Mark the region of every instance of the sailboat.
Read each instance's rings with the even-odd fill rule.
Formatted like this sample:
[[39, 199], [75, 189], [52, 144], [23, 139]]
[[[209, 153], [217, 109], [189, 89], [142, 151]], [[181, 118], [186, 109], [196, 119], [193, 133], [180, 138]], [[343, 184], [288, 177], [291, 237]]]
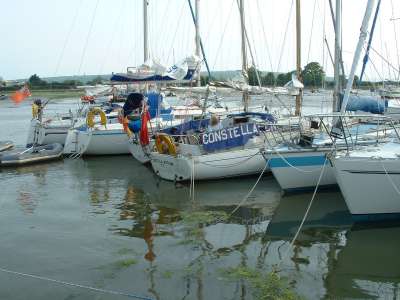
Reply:
[[[400, 203], [399, 199], [400, 193], [400, 162], [399, 158], [400, 152], [400, 139], [397, 130], [389, 118], [381, 117], [380, 124], [390, 123], [395, 137], [391, 141], [384, 143], [378, 143], [374, 146], [357, 147], [337, 152], [331, 159], [335, 172], [336, 178], [351, 214], [356, 221], [370, 221], [383, 220], [397, 218], [400, 216]], [[361, 29], [361, 33], [355, 54], [351, 71], [345, 93], [341, 113], [344, 113], [347, 104], [352, 83], [354, 78], [354, 74], [366, 34], [366, 26], [375, 0], [369, 0]]]
[[[247, 89], [243, 89], [243, 98], [244, 112], [227, 115], [225, 119], [220, 120], [215, 116], [205, 120], [202, 127], [190, 127], [174, 132], [164, 132], [156, 136], [157, 151], [150, 152], [151, 163], [155, 173], [164, 179], [174, 181], [202, 180], [234, 177], [257, 174], [265, 170], [266, 163], [261, 150], [264, 146], [266, 138], [280, 142], [284, 136], [288, 137], [291, 133], [291, 126], [284, 126], [285, 132], [280, 136], [274, 136], [271, 125], [277, 122], [273, 115], [263, 112], [249, 112], [249, 95]], [[246, 75], [247, 69], [246, 44], [243, 0], [239, 4], [241, 23], [242, 57], [242, 72]]]
[[[291, 143], [286, 143], [266, 150], [265, 155], [268, 160], [271, 170], [284, 192], [304, 190], [311, 189], [318, 185], [320, 187], [328, 187], [335, 186], [337, 182], [333, 166], [330, 163], [328, 157], [333, 150], [334, 145], [337, 151], [348, 147], [347, 140], [338, 140], [334, 137], [329, 137], [329, 132], [324, 134], [322, 128], [326, 129], [330, 127], [328, 119], [330, 120], [338, 118], [334, 114], [330, 115], [321, 115], [304, 116], [302, 120], [306, 120], [308, 125], [302, 127], [302, 133], [299, 142], [295, 144]], [[340, 20], [341, 8], [340, 1], [336, 2], [336, 22], [335, 27], [336, 31], [335, 46], [335, 99], [337, 104], [341, 102], [339, 98], [341, 93], [340, 80], [340, 60], [341, 56], [340, 51], [341, 29]], [[359, 124], [352, 124], [348, 126], [346, 134], [357, 134], [356, 141], [358, 145], [374, 143], [374, 135], [383, 135], [367, 125]], [[347, 100], [343, 107], [348, 110], [357, 106], [357, 99], [352, 98], [351, 106]], [[371, 12], [369, 12], [368, 20], [363, 21], [367, 27]], [[361, 104], [365, 105], [365, 101]], [[350, 96], [348, 93], [348, 100]]]

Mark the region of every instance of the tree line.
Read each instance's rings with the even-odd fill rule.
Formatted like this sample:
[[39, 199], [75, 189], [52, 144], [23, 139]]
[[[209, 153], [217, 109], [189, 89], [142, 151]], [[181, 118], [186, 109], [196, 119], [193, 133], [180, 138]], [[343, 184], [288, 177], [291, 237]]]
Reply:
[[[30, 76], [26, 83], [30, 89], [50, 90], [51, 89], [75, 89], [79, 86], [86, 84], [91, 85], [101, 84], [104, 80], [100, 75], [91, 80], [86, 82], [83, 82], [79, 80], [65, 80], [60, 82], [56, 81], [49, 82], [40, 78], [37, 74], [32, 74], [34, 75]], [[7, 91], [11, 91], [15, 90], [16, 86], [8, 86], [6, 87], [2, 87], [1, 90]]]
[[[302, 69], [301, 74], [299, 79], [303, 83], [306, 88], [315, 89], [323, 87], [330, 88], [334, 88], [334, 80], [327, 81], [325, 72], [322, 66], [317, 62], [310, 62]], [[255, 86], [259, 85], [257, 77], [257, 71], [258, 71], [261, 85], [269, 87], [276, 86], [284, 86], [288, 82], [292, 80], [292, 74], [297, 72], [295, 70], [285, 73], [261, 72], [254, 67], [250, 67], [248, 71], [248, 75], [249, 85]], [[366, 81], [358, 82], [359, 80], [357, 76], [355, 76], [354, 83], [353, 87], [368, 88], [373, 86], [372, 82]], [[205, 85], [209, 80], [208, 76], [201, 77], [202, 85]], [[346, 80], [344, 78], [341, 79], [345, 87]]]

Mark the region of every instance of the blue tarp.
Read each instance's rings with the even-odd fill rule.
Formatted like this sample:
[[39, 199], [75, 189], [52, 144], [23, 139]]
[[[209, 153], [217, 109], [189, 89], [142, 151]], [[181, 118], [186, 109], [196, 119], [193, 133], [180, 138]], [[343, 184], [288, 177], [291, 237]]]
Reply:
[[253, 123], [246, 123], [241, 125], [225, 128], [218, 130], [206, 132], [202, 135], [202, 139], [203, 149], [208, 152], [210, 152], [223, 149], [227, 149], [244, 145], [248, 142], [249, 139], [258, 134], [257, 126]]
[[[150, 115], [151, 118], [155, 118], [157, 115], [159, 107], [162, 107], [161, 106], [163, 101], [163, 97], [161, 94], [153, 92], [151, 92], [147, 94], [147, 99], [148, 97], [147, 103], [149, 107], [149, 111]], [[159, 110], [160, 115], [162, 115], [171, 114], [172, 110], [171, 108], [167, 109], [162, 109], [160, 108], [160, 112]]]
[[164, 129], [162, 132], [172, 135], [183, 135], [187, 133], [187, 131], [191, 130], [196, 131], [201, 131], [206, 128], [208, 127], [210, 119], [202, 119], [200, 120], [191, 120], [187, 122], [180, 124], [176, 126]]

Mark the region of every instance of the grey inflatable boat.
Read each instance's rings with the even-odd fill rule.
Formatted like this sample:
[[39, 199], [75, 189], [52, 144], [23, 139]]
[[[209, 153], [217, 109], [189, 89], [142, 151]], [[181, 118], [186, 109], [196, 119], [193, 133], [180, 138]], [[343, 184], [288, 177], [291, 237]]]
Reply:
[[0, 141], [0, 152], [11, 149], [14, 145], [11, 141]]
[[63, 151], [63, 147], [60, 143], [50, 144], [41, 146], [37, 146], [29, 148], [23, 151], [8, 151], [0, 153], [0, 166], [4, 167], [7, 166], [16, 166], [36, 163], [48, 161], [57, 159], [61, 158]]

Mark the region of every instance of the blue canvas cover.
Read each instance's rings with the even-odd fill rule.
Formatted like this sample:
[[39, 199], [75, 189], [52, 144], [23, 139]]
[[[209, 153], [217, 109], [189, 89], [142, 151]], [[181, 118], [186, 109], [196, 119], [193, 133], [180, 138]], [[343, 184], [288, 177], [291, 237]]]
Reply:
[[[368, 96], [349, 95], [349, 100], [347, 104], [346, 111], [360, 111], [367, 112], [375, 114], [383, 114], [388, 105], [388, 104], [387, 100], [376, 97]], [[343, 101], [343, 97], [341, 94], [341, 101]]]
[[203, 133], [202, 138], [203, 149], [208, 152], [212, 152], [218, 150], [227, 149], [244, 145], [255, 135], [258, 135], [258, 129], [256, 124], [252, 123], [245, 123], [243, 124], [218, 130], [215, 130]]

